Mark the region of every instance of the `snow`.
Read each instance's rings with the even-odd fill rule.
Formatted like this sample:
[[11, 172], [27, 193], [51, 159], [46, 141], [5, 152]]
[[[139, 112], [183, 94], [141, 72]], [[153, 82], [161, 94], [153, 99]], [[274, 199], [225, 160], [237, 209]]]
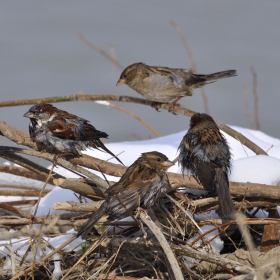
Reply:
[[[269, 136], [262, 132], [234, 126], [231, 127], [240, 132], [263, 149], [268, 152], [269, 156], [257, 155], [246, 147], [245, 147], [237, 140], [224, 133], [225, 136], [231, 148], [232, 156], [232, 170], [230, 176], [230, 181], [258, 183], [272, 185], [280, 185], [280, 140]], [[105, 145], [121, 159], [126, 166], [130, 165], [139, 157], [141, 153], [151, 151], [159, 151], [165, 154], [171, 160], [175, 159], [178, 155], [177, 151], [179, 144], [186, 131], [150, 140], [118, 143], [109, 143]], [[74, 201], [79, 202], [72, 191], [56, 187], [41, 200], [37, 215], [40, 216], [48, 214], [62, 213], [65, 211], [57, 211], [52, 209], [52, 205], [56, 202]], [[1, 174], [0, 183], [14, 183], [42, 187], [43, 183], [8, 174]], [[73, 228], [65, 235], [59, 236], [52, 238], [46, 238], [54, 247], [58, 247], [76, 233]], [[89, 150], [85, 153], [104, 160], [110, 160], [111, 162], [118, 163], [116, 159], [105, 153], [95, 150]], [[18, 255], [23, 255], [28, 246], [23, 244], [28, 240], [26, 239], [14, 239], [11, 241], [15, 250], [19, 248]], [[0, 255], [10, 255], [9, 243], [5, 241], [0, 241]], [[72, 178], [76, 178], [78, 176], [58, 166], [55, 171], [62, 175]], [[69, 251], [79, 247], [82, 243], [82, 239], [77, 239], [63, 249]], [[223, 246], [222, 241], [217, 238], [211, 244], [213, 248], [216, 252], [220, 252]], [[40, 248], [37, 252], [37, 259], [48, 253], [49, 248], [45, 248], [43, 253]], [[168, 170], [174, 172], [181, 173], [177, 163]], [[57, 258], [56, 271], [59, 275], [60, 267], [59, 258]], [[12, 201], [12, 197], [1, 197], [0, 201]], [[27, 258], [28, 261], [33, 261], [34, 255], [30, 254]], [[119, 180], [115, 177], [107, 176], [108, 180]], [[263, 211], [258, 214], [263, 217], [267, 214]], [[208, 226], [202, 229], [205, 231], [209, 230], [212, 226]], [[10, 264], [9, 260], [4, 267], [8, 268]], [[94, 173], [99, 174], [95, 170]]]
[[101, 105], [110, 106], [110, 102], [106, 101], [101, 101], [103, 100], [99, 101], [96, 101], [94, 102]]
[[233, 162], [232, 167], [232, 171], [230, 177], [230, 181], [239, 182], [247, 182], [264, 184], [271, 185], [280, 185], [280, 159], [274, 157], [262, 155], [250, 156], [252, 157], [241, 158]]

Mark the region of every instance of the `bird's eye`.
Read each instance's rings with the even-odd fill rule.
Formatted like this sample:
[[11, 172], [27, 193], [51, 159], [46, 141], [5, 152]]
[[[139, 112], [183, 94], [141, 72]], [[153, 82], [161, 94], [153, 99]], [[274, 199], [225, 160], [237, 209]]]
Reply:
[[125, 78], [128, 76], [125, 74], [122, 76]]
[[161, 161], [161, 158], [159, 158], [155, 159], [159, 162]]

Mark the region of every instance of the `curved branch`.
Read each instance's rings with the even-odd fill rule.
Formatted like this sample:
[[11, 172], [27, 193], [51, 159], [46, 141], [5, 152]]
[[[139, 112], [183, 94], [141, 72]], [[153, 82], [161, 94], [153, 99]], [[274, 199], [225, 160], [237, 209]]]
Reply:
[[[113, 95], [89, 95], [79, 92], [78, 94], [52, 97], [37, 99], [25, 99], [21, 100], [0, 102], [0, 107], [16, 106], [23, 105], [45, 103], [65, 102], [70, 101], [99, 101], [103, 100], [135, 103], [150, 106], [152, 105], [152, 101], [145, 99], [138, 98], [134, 97]], [[217, 124], [219, 128], [234, 138], [238, 138], [242, 144], [243, 144], [257, 154], [267, 155], [267, 153], [254, 143], [240, 133], [222, 123], [217, 121]], [[195, 112], [184, 108], [178, 105], [174, 108], [174, 112], [191, 117]], [[169, 110], [169, 103], [159, 103], [158, 108]]]
[[[57, 159], [57, 164], [58, 164], [65, 168], [72, 170], [74, 170], [86, 176], [92, 180], [97, 186], [99, 186], [105, 190], [108, 188], [108, 184], [102, 179], [96, 175], [86, 169], [69, 162], [64, 159], [60, 158]], [[34, 156], [48, 160], [52, 162], [53, 160], [53, 156], [52, 154], [39, 152], [35, 150], [31, 150], [13, 147], [0, 146], [0, 156], [6, 158], [3, 154], [10, 154], [14, 156], [15, 157], [19, 157], [18, 155], [14, 155], [13, 153], [20, 153], [32, 156]], [[60, 178], [64, 178], [65, 180], [65, 177], [60, 176]], [[22, 165], [21, 162], [17, 162], [21, 165]], [[32, 162], [30, 161], [29, 161], [31, 166]], [[29, 168], [30, 167], [26, 166], [25, 167], [29, 169]], [[37, 168], [35, 171], [37, 174]], [[24, 158], [21, 157], [23, 160]]]
[[[79, 165], [98, 171], [100, 171], [108, 175], [119, 177], [123, 175], [126, 169], [126, 167], [119, 164], [110, 163], [87, 155], [84, 155], [79, 158], [70, 159], [69, 162], [60, 158], [58, 160], [58, 164], [65, 166], [71, 169], [74, 165]], [[262, 184], [244, 183], [230, 182], [230, 190], [231, 194], [235, 196], [246, 197], [258, 197], [276, 199], [280, 199], [280, 188], [276, 186], [270, 186]], [[0, 121], [0, 132], [5, 136], [16, 143], [25, 145], [32, 148], [36, 150], [36, 146], [29, 138], [26, 133], [20, 130], [10, 126], [5, 123]], [[167, 172], [172, 188], [175, 189], [179, 187], [187, 187], [193, 189], [198, 189], [203, 190], [203, 187], [197, 183], [193, 177], [186, 176], [184, 177], [180, 174]], [[46, 153], [36, 152], [36, 156], [44, 158], [52, 162], [53, 158], [53, 155]], [[107, 188], [107, 183], [98, 177], [103, 183], [104, 188]], [[25, 138], [23, 142], [21, 137]], [[98, 187], [101, 186], [97, 183]]]
[[[27, 169], [11, 165], [0, 164], [0, 172], [11, 174], [24, 177], [35, 180], [43, 182], [45, 182], [45, 181], [47, 177], [47, 173], [46, 176], [42, 176], [31, 171]], [[51, 182], [48, 183], [53, 185], [53, 182], [49, 181]]]

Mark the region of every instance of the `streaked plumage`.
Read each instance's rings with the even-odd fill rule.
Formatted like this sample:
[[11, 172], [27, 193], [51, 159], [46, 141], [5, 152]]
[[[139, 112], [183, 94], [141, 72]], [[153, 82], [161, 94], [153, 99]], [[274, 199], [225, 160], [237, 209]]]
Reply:
[[101, 217], [107, 213], [109, 214], [109, 220], [118, 220], [130, 215], [120, 203], [118, 197], [130, 212], [138, 207], [149, 208], [170, 188], [170, 184], [167, 175], [165, 171], [174, 164], [165, 156], [161, 153], [153, 151], [155, 152], [150, 152], [144, 153], [127, 169], [125, 173], [117, 183], [112, 186], [113, 192], [109, 189], [107, 190], [108, 196], [97, 212], [80, 228], [76, 236], [80, 236], [84, 239]]
[[232, 219], [235, 211], [233, 202], [230, 195], [229, 188], [228, 173], [230, 170], [231, 153], [226, 140], [219, 130], [219, 129], [214, 120], [209, 115], [200, 113], [195, 113], [190, 120], [190, 127], [187, 133], [183, 138], [179, 146], [179, 164], [182, 168], [182, 172], [189, 171], [195, 177], [198, 182], [202, 184], [206, 191], [208, 191], [213, 194], [217, 194], [220, 207], [220, 212], [223, 222], [227, 222]]

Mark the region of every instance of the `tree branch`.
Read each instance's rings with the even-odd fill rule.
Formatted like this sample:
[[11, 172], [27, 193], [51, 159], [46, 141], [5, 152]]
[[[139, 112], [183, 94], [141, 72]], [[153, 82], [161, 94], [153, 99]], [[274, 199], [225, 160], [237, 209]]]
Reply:
[[[63, 102], [70, 101], [92, 101], [109, 100], [114, 101], [135, 103], [150, 106], [152, 105], [152, 101], [144, 99], [132, 97], [125, 96], [109, 95], [87, 95], [83, 93], [79, 93], [74, 95], [61, 96], [51, 97], [39, 99], [25, 99], [21, 100], [0, 102], [0, 107], [15, 106], [31, 104]], [[225, 125], [220, 122], [216, 122], [219, 128], [234, 138], [238, 138], [241, 142], [243, 144], [257, 154], [267, 155], [268, 154], [264, 151], [254, 143], [240, 133], [239, 133]], [[195, 112], [184, 108], [178, 105], [174, 108], [174, 112], [185, 115], [191, 117]], [[169, 104], [165, 103], [159, 104], [159, 108], [167, 110], [169, 109]], [[3, 124], [0, 124], [0, 131], [4, 134], [2, 128]], [[10, 137], [5, 135], [8, 139]]]

